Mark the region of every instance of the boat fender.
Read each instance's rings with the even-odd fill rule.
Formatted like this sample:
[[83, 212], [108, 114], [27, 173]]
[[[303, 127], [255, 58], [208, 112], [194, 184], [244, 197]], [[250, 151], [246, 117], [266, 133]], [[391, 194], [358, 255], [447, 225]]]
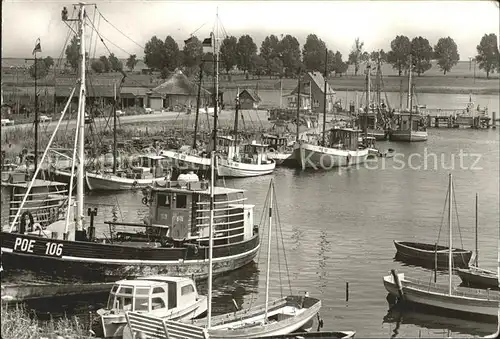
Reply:
[[147, 197], [143, 197], [141, 201], [143, 203], [141, 204], [148, 205], [148, 198]]
[[136, 187], [138, 183], [137, 180], [134, 180], [133, 185], [132, 183], [132, 187]]
[[276, 151], [275, 150], [274, 148], [270, 148], [269, 147], [268, 152], [272, 153]]
[[[25, 211], [21, 216], [20, 224], [20, 228], [19, 230], [21, 234], [23, 234], [27, 231], [29, 231], [29, 232], [33, 231], [34, 221], [33, 215], [29, 211]], [[28, 216], [30, 224], [29, 225], [30, 230], [26, 230], [26, 216]]]
[[195, 245], [194, 248], [194, 254], [197, 255], [199, 251], [198, 246]]

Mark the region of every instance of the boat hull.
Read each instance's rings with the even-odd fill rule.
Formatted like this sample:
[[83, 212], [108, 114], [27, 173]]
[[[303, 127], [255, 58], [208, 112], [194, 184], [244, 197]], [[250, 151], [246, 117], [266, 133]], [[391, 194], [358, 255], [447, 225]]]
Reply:
[[[27, 270], [36, 273], [48, 281], [60, 281], [66, 279], [89, 282], [95, 282], [114, 281], [125, 278], [133, 279], [140, 276], [157, 275], [163, 275], [193, 277], [197, 279], [203, 279], [208, 277], [208, 247], [156, 247], [152, 245], [131, 246], [124, 243], [106, 244], [94, 242], [58, 240], [6, 232], [1, 232], [2, 265], [6, 272], [13, 271]], [[252, 238], [245, 241], [226, 245], [218, 245], [214, 247], [213, 256], [213, 274], [220, 274], [235, 270], [251, 262], [255, 257], [259, 247], [259, 235], [255, 234]], [[51, 255], [45, 254], [48, 248], [60, 248], [60, 252]]]
[[144, 188], [154, 184], [156, 182], [161, 181], [166, 179], [163, 177], [147, 179], [137, 179], [125, 178], [112, 175], [106, 175], [87, 172], [86, 175], [86, 179], [87, 185], [91, 191], [111, 191], [130, 190], [134, 190]]
[[464, 285], [472, 287], [478, 287], [496, 289], [500, 289], [500, 285], [499, 283], [498, 276], [495, 272], [487, 270], [480, 269], [472, 266], [467, 269], [462, 269], [460, 268], [456, 270], [457, 275], [460, 277]]
[[[436, 255], [437, 257], [437, 269], [448, 269], [448, 260], [449, 256], [448, 247], [440, 246], [437, 247], [437, 254], [435, 250], [435, 244], [431, 244], [410, 242], [403, 242], [395, 240], [394, 243], [397, 251], [396, 255], [396, 259], [407, 263], [414, 264], [428, 268], [435, 268]], [[453, 248], [453, 266], [459, 268], [467, 268], [469, 264], [472, 255], [472, 251]]]
[[325, 169], [327, 170], [336, 167], [345, 166], [349, 166], [364, 163], [369, 155], [369, 150], [365, 149], [353, 151], [349, 150], [342, 150], [314, 145], [306, 143], [296, 143], [294, 146], [294, 153], [293, 153], [295, 160], [302, 169], [310, 168], [317, 169]]
[[160, 155], [166, 158], [166, 162], [173, 168], [180, 170], [189, 170], [198, 171], [202, 170], [204, 171], [209, 170], [211, 161], [210, 158], [194, 155], [189, 154], [171, 150], [161, 151]]
[[273, 160], [276, 164], [276, 166], [286, 166], [290, 163], [294, 161], [293, 157], [293, 153], [272, 152], [271, 152], [267, 152], [267, 158]]
[[389, 134], [389, 139], [392, 141], [416, 142], [418, 142], [427, 141], [428, 137], [428, 135], [427, 131], [410, 131], [408, 130], [404, 131], [398, 130], [394, 130], [396, 131], [391, 131]]
[[276, 164], [273, 160], [270, 164], [249, 164], [231, 161], [220, 157], [217, 161], [217, 172], [218, 176], [227, 177], [252, 177], [270, 174], [275, 170]]
[[[432, 290], [427, 287], [418, 288], [407, 284], [404, 278], [404, 274], [399, 273], [398, 276], [402, 284], [402, 288], [404, 295], [405, 301], [422, 305], [444, 309], [455, 312], [470, 313], [485, 316], [497, 317], [499, 302], [499, 298], [498, 294], [488, 299], [482, 299], [471, 297], [463, 297], [459, 295], [447, 295], [447, 287], [439, 291]], [[393, 296], [399, 297], [399, 291], [392, 275], [384, 276], [384, 286], [388, 292]]]
[[387, 133], [383, 130], [368, 129], [367, 131], [367, 135], [375, 138], [376, 141], [383, 141], [387, 139]]

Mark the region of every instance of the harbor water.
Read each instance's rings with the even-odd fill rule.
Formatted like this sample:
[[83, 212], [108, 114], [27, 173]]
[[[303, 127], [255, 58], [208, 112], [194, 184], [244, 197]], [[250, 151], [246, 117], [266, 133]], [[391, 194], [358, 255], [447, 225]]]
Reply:
[[[324, 329], [355, 329], [358, 337], [444, 337], [451, 334], [455, 337], [490, 334], [496, 330], [496, 324], [478, 320], [456, 319], [440, 313], [425, 314], [414, 310], [401, 314], [388, 314], [389, 306], [381, 278], [394, 268], [411, 276], [432, 281], [432, 272], [422, 268], [405, 266], [394, 260], [395, 251], [393, 239], [434, 243], [448, 244], [447, 212], [445, 205], [449, 172], [454, 175], [456, 210], [453, 222], [453, 246], [473, 250], [475, 243], [475, 194], [479, 193], [479, 266], [496, 271], [497, 265], [499, 226], [499, 130], [457, 130], [442, 129], [429, 131], [429, 141], [421, 143], [401, 143], [379, 142], [380, 149], [394, 148], [398, 154], [395, 158], [369, 162], [365, 166], [335, 169], [328, 171], [308, 171], [280, 168], [271, 175], [253, 178], [225, 180], [218, 183], [247, 190], [248, 203], [255, 204], [255, 223], [268, 216], [263, 209], [270, 181], [274, 179], [278, 207], [279, 221], [272, 226], [282, 233], [286, 257], [276, 251], [276, 233], [272, 232], [271, 298], [291, 293], [307, 293], [322, 300], [321, 317], [324, 321]], [[231, 312], [235, 310], [232, 298], [240, 308], [265, 301], [267, 233], [264, 233], [260, 254], [253, 263], [240, 270], [215, 278], [213, 313]], [[112, 219], [112, 206], [117, 205], [116, 216], [128, 222], [141, 222], [148, 210], [141, 203], [141, 191], [117, 193], [90, 193], [85, 200], [90, 207], [98, 207], [97, 223], [101, 225], [99, 231], [107, 231], [102, 222]], [[104, 305], [106, 297], [95, 299], [78, 301], [76, 309], [67, 307], [64, 312], [84, 314]], [[51, 311], [46, 303], [30, 303], [42, 312]], [[446, 273], [441, 273], [437, 281], [447, 284]], [[206, 282], [201, 282], [198, 287], [201, 293], [206, 293]], [[347, 282], [349, 286], [348, 302], [345, 294]], [[454, 283], [459, 284], [460, 280], [454, 275]]]

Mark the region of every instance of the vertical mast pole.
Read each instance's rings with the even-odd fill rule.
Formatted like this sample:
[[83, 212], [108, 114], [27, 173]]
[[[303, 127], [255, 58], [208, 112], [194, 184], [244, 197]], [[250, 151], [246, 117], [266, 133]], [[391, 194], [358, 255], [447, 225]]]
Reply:
[[79, 29], [78, 33], [80, 45], [80, 80], [79, 103], [79, 114], [80, 118], [78, 127], [79, 131], [78, 136], [79, 166], [77, 178], [77, 206], [76, 225], [76, 230], [82, 230], [83, 226], [84, 210], [84, 190], [85, 186], [84, 179], [85, 171], [84, 167], [85, 161], [85, 152], [84, 148], [85, 138], [84, 134], [85, 130], [85, 102], [86, 90], [85, 86], [86, 82], [86, 75], [85, 66], [86, 62], [85, 57], [85, 8], [83, 4], [80, 4], [79, 21]]

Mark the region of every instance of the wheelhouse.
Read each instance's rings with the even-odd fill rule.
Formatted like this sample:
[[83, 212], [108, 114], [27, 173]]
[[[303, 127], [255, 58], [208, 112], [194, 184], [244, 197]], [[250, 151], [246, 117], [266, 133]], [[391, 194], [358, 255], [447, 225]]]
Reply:
[[262, 140], [263, 144], [267, 144], [268, 146], [269, 151], [271, 151], [271, 149], [278, 150], [287, 147], [288, 143], [288, 139], [286, 137], [267, 134], [262, 135]]
[[329, 137], [329, 147], [334, 148], [348, 150], [357, 150], [359, 143], [359, 137], [361, 130], [348, 128], [334, 128], [330, 130]]

